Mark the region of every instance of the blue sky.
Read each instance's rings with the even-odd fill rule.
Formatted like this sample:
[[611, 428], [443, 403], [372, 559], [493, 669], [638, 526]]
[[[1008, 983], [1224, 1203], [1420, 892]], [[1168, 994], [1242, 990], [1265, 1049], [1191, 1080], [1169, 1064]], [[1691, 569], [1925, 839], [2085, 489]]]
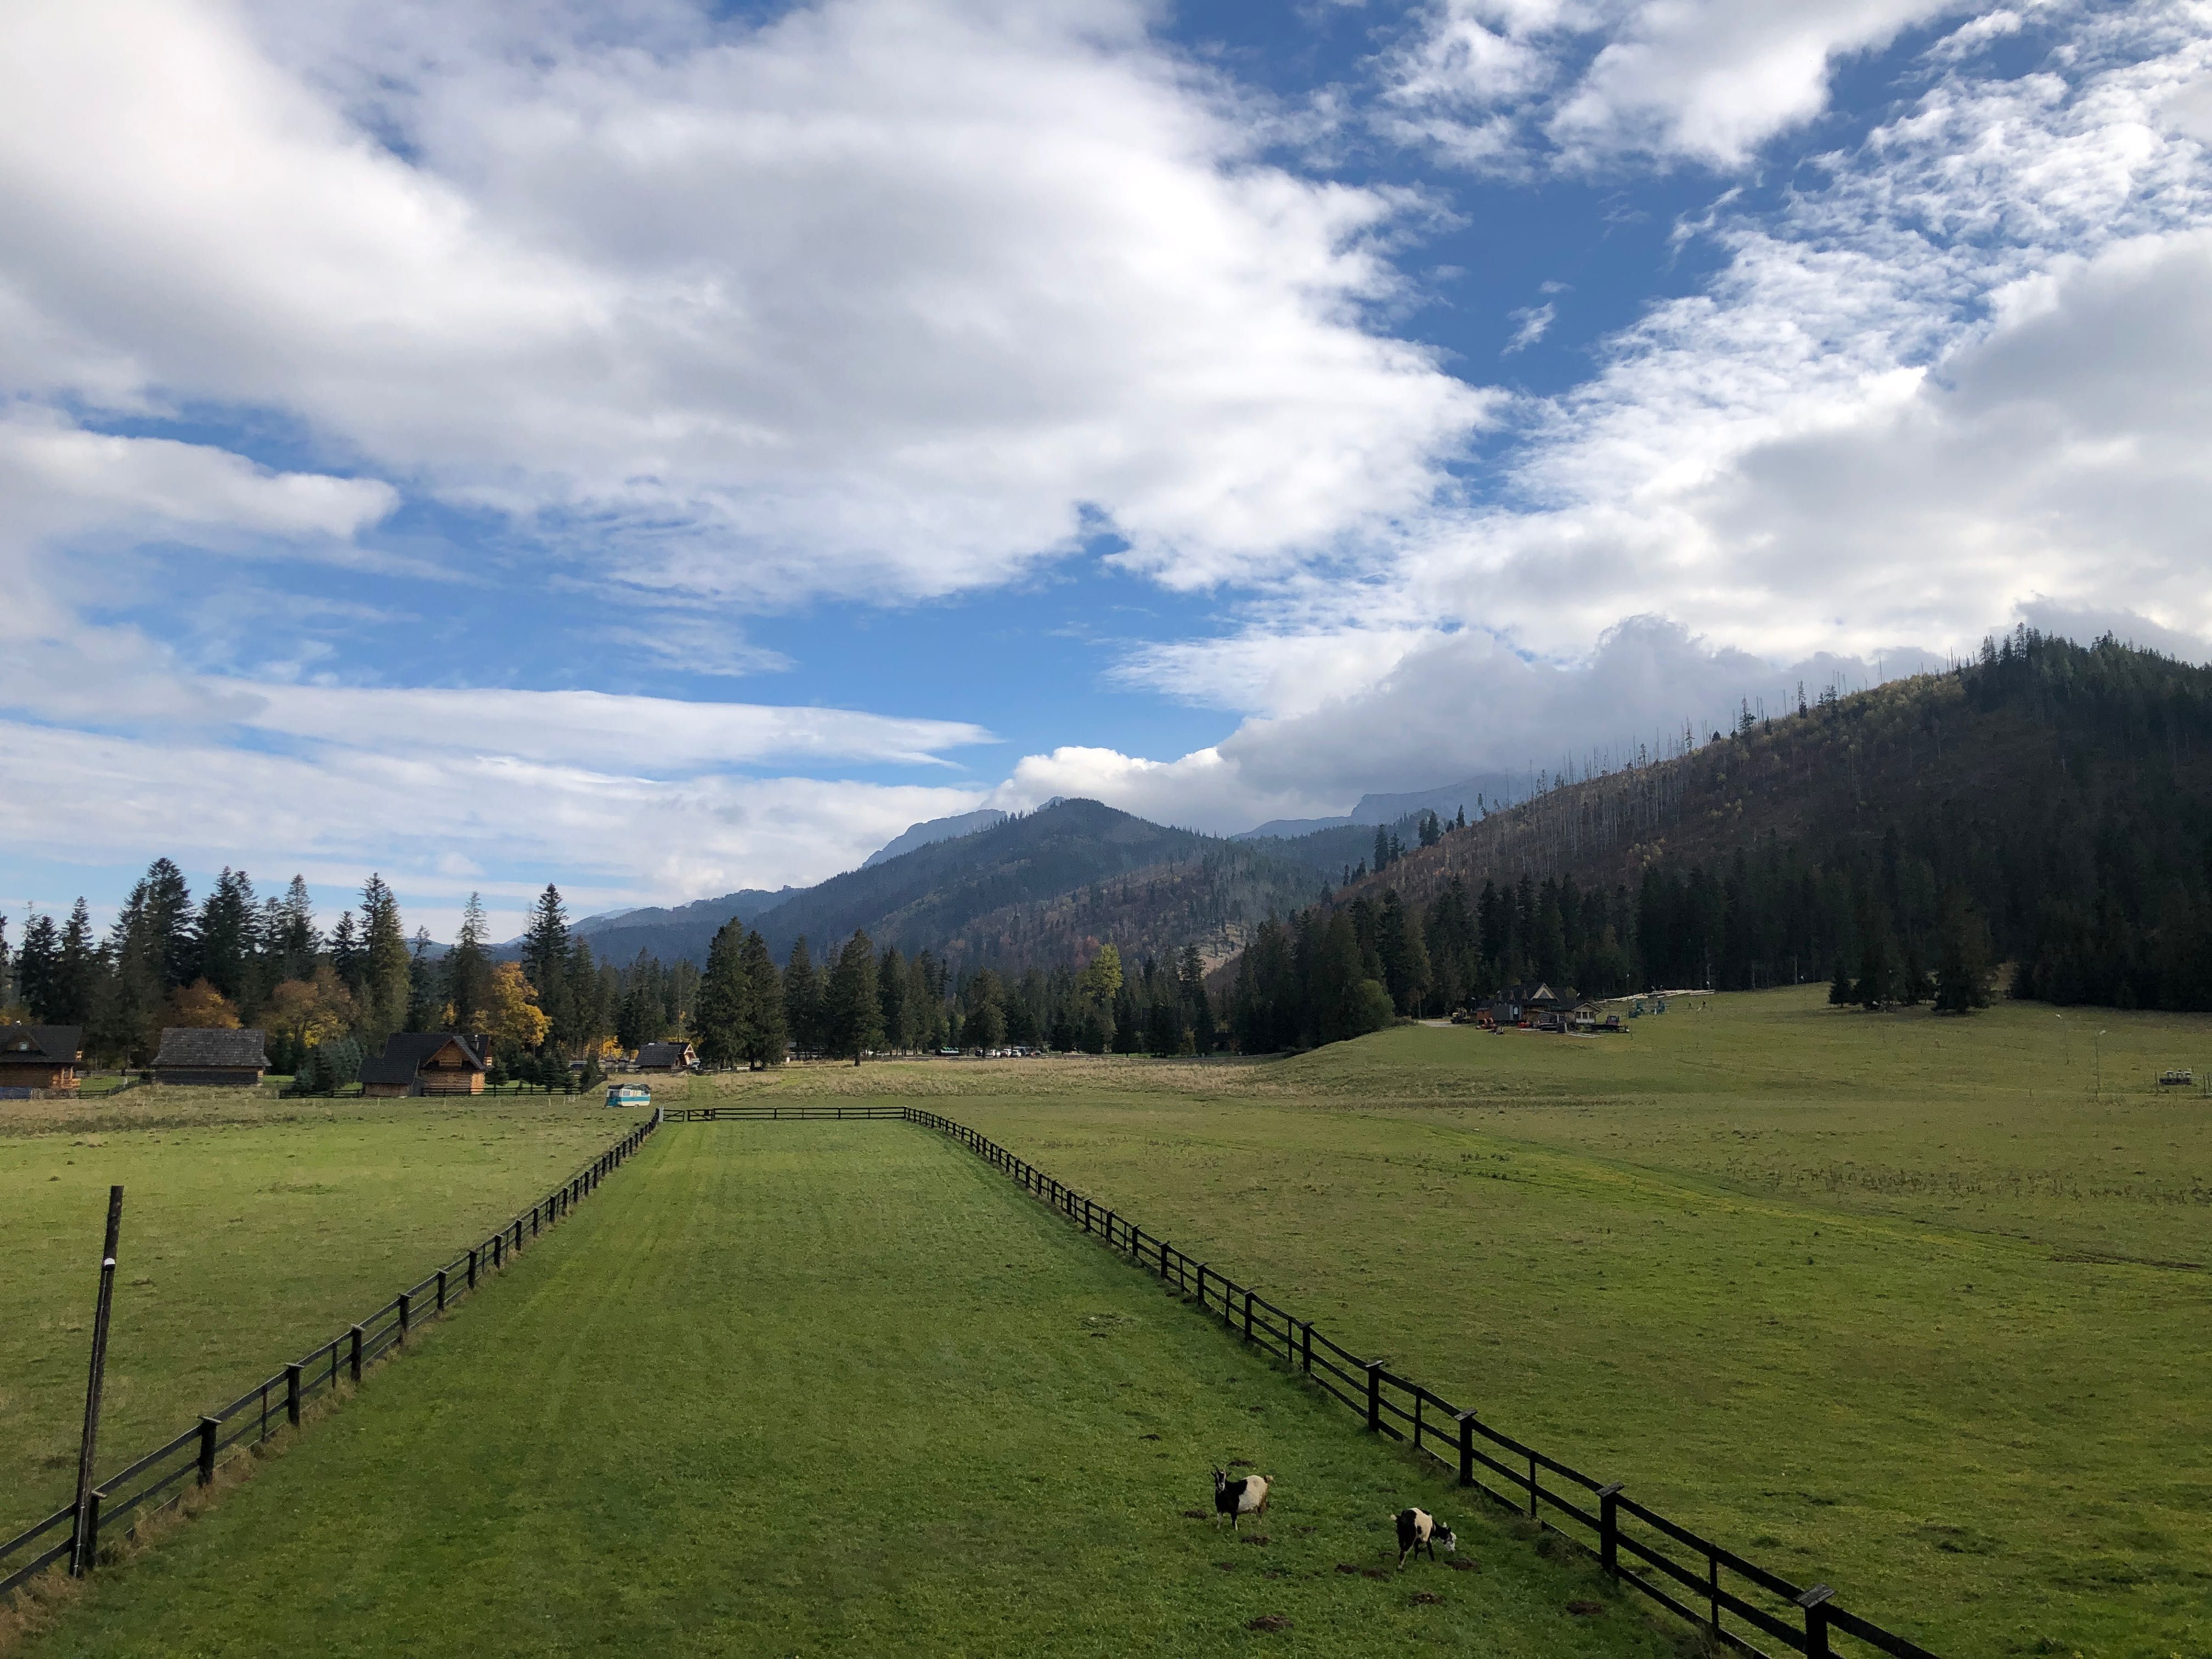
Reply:
[[820, 879], [923, 817], [1076, 793], [1212, 830], [1346, 809], [1358, 794], [1620, 752], [1757, 697], [1911, 668], [2020, 621], [2207, 654], [2212, 17], [2197, 0], [1992, 4], [1929, 0], [1459, 0], [1287, 6], [894, 0], [704, 9], [667, 0], [472, 7], [31, 1], [0, 23], [0, 558], [15, 618], [0, 674], [0, 746], [17, 787], [0, 810], [0, 904], [108, 908], [151, 856], [310, 881], [333, 904], [374, 867], [441, 937], [477, 889], [504, 927], [546, 878], [592, 909]]

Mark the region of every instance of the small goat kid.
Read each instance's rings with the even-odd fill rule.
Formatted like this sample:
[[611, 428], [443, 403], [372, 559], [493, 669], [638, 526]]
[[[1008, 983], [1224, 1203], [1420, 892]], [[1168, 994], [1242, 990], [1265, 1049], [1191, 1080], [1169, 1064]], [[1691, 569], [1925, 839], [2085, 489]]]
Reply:
[[1398, 1512], [1395, 1518], [1400, 1549], [1398, 1565], [1401, 1571], [1409, 1554], [1415, 1554], [1425, 1546], [1431, 1561], [1436, 1560], [1436, 1544], [1441, 1542], [1447, 1554], [1455, 1552], [1455, 1536], [1449, 1527], [1419, 1508], [1409, 1508]]
[[1232, 1480], [1222, 1468], [1213, 1468], [1216, 1514], [1231, 1516], [1233, 1531], [1244, 1514], [1262, 1515], [1270, 1493], [1271, 1483], [1267, 1477], [1255, 1474]]

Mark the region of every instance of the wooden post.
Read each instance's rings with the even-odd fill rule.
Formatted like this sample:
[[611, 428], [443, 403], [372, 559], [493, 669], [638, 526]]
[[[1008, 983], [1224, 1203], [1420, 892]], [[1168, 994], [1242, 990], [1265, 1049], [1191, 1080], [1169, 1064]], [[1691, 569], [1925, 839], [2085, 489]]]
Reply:
[[297, 1363], [291, 1363], [285, 1365], [287, 1419], [289, 1425], [296, 1428], [300, 1422], [301, 1385], [301, 1366]]
[[1536, 1518], [1538, 1510], [1538, 1469], [1534, 1454], [1531, 1453], [1528, 1456], [1528, 1515], [1532, 1520]]
[[216, 1418], [203, 1415], [199, 1420], [199, 1442], [198, 1462], [198, 1485], [204, 1486], [211, 1484], [214, 1475], [220, 1423]]
[[1381, 1389], [1382, 1363], [1378, 1360], [1370, 1360], [1365, 1365], [1367, 1382], [1367, 1427], [1370, 1431], [1379, 1431], [1381, 1427]]
[[540, 1206], [534, 1204], [530, 1215], [530, 1229], [531, 1236], [533, 1239], [538, 1237], [540, 1230]]
[[1832, 1589], [1826, 1584], [1815, 1584], [1796, 1599], [1805, 1613], [1806, 1626], [1804, 1650], [1808, 1659], [1831, 1659], [1828, 1603], [1834, 1595]]
[[468, 1250], [467, 1286], [472, 1292], [477, 1285], [479, 1253], [477, 1248], [472, 1247]]
[[1617, 1499], [1624, 1483], [1613, 1482], [1600, 1488], [1596, 1494], [1601, 1500], [1601, 1565], [1609, 1577], [1619, 1577]]
[[503, 1234], [495, 1236], [492, 1241], [492, 1267], [495, 1271], [502, 1265], [504, 1238]]
[[411, 1307], [411, 1297], [409, 1292], [403, 1291], [398, 1297], [399, 1340], [404, 1343], [410, 1331]]
[[357, 1386], [362, 1381], [363, 1358], [364, 1332], [362, 1325], [356, 1324], [350, 1328], [349, 1365], [350, 1382]]
[[112, 1289], [117, 1264], [124, 1188], [118, 1184], [111, 1187], [97, 1295], [80, 1455], [70, 1570], [71, 1577], [83, 1577], [93, 1564], [98, 1527], [98, 1493], [93, 1486], [106, 1349], [111, 1326]]
[[1243, 1308], [1243, 1340], [1249, 1343], [1253, 1338], [1253, 1291], [1249, 1288], [1244, 1291]]
[[1474, 1482], [1474, 1445], [1475, 1414], [1469, 1411], [1458, 1413], [1458, 1483], [1463, 1487], [1472, 1486]]
[[437, 1272], [437, 1312], [441, 1315], [445, 1311], [447, 1299], [447, 1270], [441, 1267]]
[[1302, 1368], [1304, 1374], [1310, 1376], [1312, 1370], [1312, 1331], [1310, 1321], [1304, 1322], [1301, 1336], [1301, 1349]]
[[1161, 1277], [1164, 1281], [1168, 1277], [1168, 1243], [1164, 1238], [1160, 1243], [1159, 1259]]

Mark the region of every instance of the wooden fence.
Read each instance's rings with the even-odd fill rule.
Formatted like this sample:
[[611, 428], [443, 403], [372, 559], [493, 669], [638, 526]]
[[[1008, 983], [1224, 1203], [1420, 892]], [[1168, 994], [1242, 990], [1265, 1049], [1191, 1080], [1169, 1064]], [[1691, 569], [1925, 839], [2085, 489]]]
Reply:
[[[222, 1462], [267, 1439], [279, 1424], [298, 1425], [304, 1404], [336, 1387], [341, 1376], [358, 1384], [366, 1368], [404, 1343], [413, 1326], [445, 1310], [560, 1219], [643, 1144], [660, 1119], [638, 1124], [560, 1187], [336, 1336], [97, 1484], [86, 1516], [90, 1544], [82, 1559], [93, 1560], [100, 1533], [179, 1502], [188, 1486], [209, 1485]], [[53, 1563], [75, 1553], [76, 1509], [72, 1502], [0, 1546], [0, 1597]]]
[[1850, 1638], [1895, 1659], [1936, 1659], [1928, 1650], [1837, 1605], [1826, 1584], [1800, 1585], [1637, 1502], [1616, 1482], [1601, 1481], [1508, 1435], [1424, 1385], [1342, 1346], [1297, 1316], [954, 1120], [922, 1109], [878, 1107], [721, 1107], [668, 1109], [671, 1121], [902, 1120], [942, 1133], [973, 1152], [1090, 1234], [1183, 1295], [1243, 1341], [1256, 1346], [1358, 1414], [1368, 1431], [1439, 1462], [1468, 1486], [1595, 1554], [1607, 1573], [1705, 1630], [1722, 1646], [1766, 1659], [1760, 1638], [1817, 1659], [1837, 1653], [1837, 1638]]

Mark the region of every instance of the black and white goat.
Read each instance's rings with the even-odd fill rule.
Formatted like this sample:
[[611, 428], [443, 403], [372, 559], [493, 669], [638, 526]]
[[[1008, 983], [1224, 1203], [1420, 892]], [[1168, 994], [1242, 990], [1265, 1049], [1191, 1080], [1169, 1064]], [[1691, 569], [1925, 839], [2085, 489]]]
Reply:
[[1262, 1515], [1269, 1497], [1271, 1483], [1267, 1476], [1254, 1474], [1232, 1480], [1220, 1467], [1213, 1468], [1216, 1516], [1226, 1515], [1231, 1517], [1233, 1531], [1244, 1514]]
[[1395, 1518], [1400, 1550], [1398, 1566], [1401, 1571], [1409, 1554], [1416, 1554], [1425, 1547], [1431, 1560], [1436, 1559], [1436, 1545], [1440, 1541], [1448, 1554], [1455, 1552], [1456, 1539], [1449, 1526], [1417, 1507], [1400, 1510]]

